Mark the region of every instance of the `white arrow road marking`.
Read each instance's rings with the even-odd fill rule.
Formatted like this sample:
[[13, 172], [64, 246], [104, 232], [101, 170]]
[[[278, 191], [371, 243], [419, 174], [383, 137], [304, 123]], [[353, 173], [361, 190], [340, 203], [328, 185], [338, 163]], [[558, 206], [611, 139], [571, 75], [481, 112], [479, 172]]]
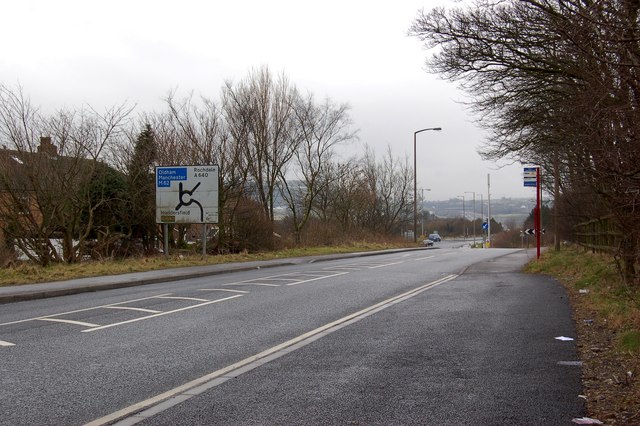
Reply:
[[3, 347], [15, 346], [15, 344], [13, 343], [8, 342], [0, 340], [0, 346]]

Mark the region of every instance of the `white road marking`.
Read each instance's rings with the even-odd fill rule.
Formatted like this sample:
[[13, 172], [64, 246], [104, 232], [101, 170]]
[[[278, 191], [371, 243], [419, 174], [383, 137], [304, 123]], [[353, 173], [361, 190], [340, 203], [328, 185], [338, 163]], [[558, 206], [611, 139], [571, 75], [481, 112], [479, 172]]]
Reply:
[[[151, 398], [134, 404], [88, 423], [84, 426], [100, 426], [113, 423], [121, 419], [123, 424], [132, 425], [142, 421], [162, 411], [155, 406], [174, 397], [180, 402], [184, 401], [197, 394], [197, 387], [207, 388], [207, 384], [214, 386], [225, 381], [222, 376], [233, 375], [235, 371], [245, 368], [247, 371], [264, 363], [267, 357], [275, 358], [290, 352], [349, 324], [373, 314], [395, 304], [408, 299], [448, 281], [455, 279], [459, 275], [450, 275], [388, 299], [315, 329], [276, 346], [215, 371]], [[167, 403], [166, 408], [176, 404]], [[145, 414], [146, 409], [150, 410]]]
[[454, 254], [459, 253], [457, 252], [451, 252], [447, 253], [441, 254], [441, 256], [453, 255]]
[[236, 298], [244, 296], [240, 294], [224, 298], [211, 301], [177, 309], [169, 311], [162, 312], [155, 314], [120, 322], [106, 325], [84, 330], [81, 332], [91, 332], [105, 329], [131, 323], [149, 319], [192, 309]]
[[297, 285], [310, 282], [324, 279], [341, 275], [348, 274], [348, 272], [339, 272], [331, 275], [323, 276], [309, 279], [305, 280], [301, 280], [297, 282], [288, 284], [286, 285], [289, 286]]
[[35, 320], [51, 322], [55, 322], [64, 323], [83, 326], [88, 327], [99, 327], [99, 325], [91, 323], [83, 322], [79, 321], [62, 319], [58, 318], [43, 317], [41, 318], [36, 318]]
[[16, 346], [14, 345], [16, 344], [5, 341], [0, 340], [0, 347], [5, 347]]
[[162, 299], [181, 300], [185, 300], [203, 302], [210, 302], [210, 300], [206, 299], [188, 297], [172, 296], [158, 296], [155, 298]]
[[431, 255], [431, 256], [422, 257], [414, 259], [416, 261], [424, 260], [436, 257], [435, 255]]
[[297, 273], [294, 275], [299, 276], [306, 276], [319, 277], [326, 276], [327, 271], [306, 271], [308, 272], [301, 273]]
[[[145, 300], [152, 299], [158, 296], [151, 296], [142, 298], [125, 301], [107, 305], [102, 305], [94, 307], [82, 309], [71, 311], [39, 317], [31, 318], [9, 322], [4, 323], [0, 323], [0, 326], [10, 325], [15, 324], [38, 320], [44, 318], [49, 318], [71, 314], [80, 312], [84, 312], [94, 310], [111, 306], [115, 306]], [[167, 293], [159, 295], [160, 296], [165, 296], [173, 293]]]
[[368, 266], [369, 269], [375, 269], [390, 266], [404, 263], [402, 262], [395, 262], [391, 263], [372, 266]]
[[279, 287], [280, 285], [264, 283], [254, 282], [238, 282], [240, 283], [236, 283], [224, 284], [224, 286], [246, 285], [266, 286], [269, 287]]
[[199, 291], [221, 291], [238, 293], [247, 294], [251, 292], [238, 290], [224, 289], [199, 289]]
[[298, 281], [298, 279], [292, 278], [285, 278], [280, 277], [276, 278], [263, 278], [263, 280], [268, 281]]
[[149, 313], [158, 313], [162, 311], [160, 311], [142, 308], [133, 307], [121, 306], [105, 306], [106, 309], [127, 310], [137, 311]]
[[358, 271], [362, 270], [362, 266], [344, 265], [346, 266], [339, 266], [331, 267], [327, 267], [326, 270], [338, 270], [345, 269], [349, 271]]

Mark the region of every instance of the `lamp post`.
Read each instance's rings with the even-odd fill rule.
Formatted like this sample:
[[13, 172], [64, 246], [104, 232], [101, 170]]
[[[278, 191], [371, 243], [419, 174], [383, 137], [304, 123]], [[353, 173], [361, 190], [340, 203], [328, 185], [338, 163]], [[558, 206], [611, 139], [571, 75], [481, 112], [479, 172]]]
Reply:
[[457, 198], [462, 198], [462, 210], [463, 228], [463, 239], [466, 240], [466, 221], [465, 202], [465, 198], [464, 194], [462, 195], [457, 196]]
[[465, 194], [468, 193], [474, 194], [473, 195], [473, 239], [474, 249], [475, 247], [476, 239], [475, 224], [476, 218], [475, 214], [476, 210], [475, 201], [475, 192], [470, 191], [466, 191]]
[[414, 159], [414, 170], [413, 203], [414, 204], [413, 221], [414, 243], [417, 242], [417, 174], [416, 149], [416, 138], [417, 134], [422, 132], [431, 130], [436, 131], [440, 131], [443, 129], [440, 127], [436, 127], [432, 128], [427, 128], [419, 130], [414, 132], [414, 139], [413, 143], [414, 153]]

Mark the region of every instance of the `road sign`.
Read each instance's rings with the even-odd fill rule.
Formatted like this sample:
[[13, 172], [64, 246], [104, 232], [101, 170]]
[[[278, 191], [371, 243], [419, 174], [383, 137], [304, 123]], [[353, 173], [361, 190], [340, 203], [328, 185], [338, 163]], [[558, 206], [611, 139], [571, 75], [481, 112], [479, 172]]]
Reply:
[[184, 224], [207, 223], [218, 223], [218, 165], [208, 166], [176, 166], [156, 167], [156, 223], [180, 223]]
[[[526, 229], [522, 231], [525, 234], [530, 235], [534, 235], [536, 234], [535, 229]], [[545, 234], [545, 229], [541, 229], [540, 232], [541, 234]]]
[[488, 222], [484, 222], [482, 225], [482, 229], [485, 230], [489, 229], [488, 228]]
[[525, 166], [523, 175], [524, 179], [524, 186], [527, 187], [537, 187], [537, 167], [526, 167]]

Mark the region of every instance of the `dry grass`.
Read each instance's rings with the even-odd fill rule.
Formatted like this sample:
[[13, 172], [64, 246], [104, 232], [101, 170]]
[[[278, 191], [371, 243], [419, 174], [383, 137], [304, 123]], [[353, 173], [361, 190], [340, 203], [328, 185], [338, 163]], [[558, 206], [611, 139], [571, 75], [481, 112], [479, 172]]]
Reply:
[[77, 264], [55, 264], [46, 268], [28, 263], [24, 263], [11, 267], [0, 269], [0, 286], [6, 286], [66, 280], [87, 277], [119, 274], [171, 268], [264, 260], [283, 258], [379, 250], [393, 248], [406, 247], [407, 243], [399, 242], [373, 243], [364, 241], [332, 247], [308, 247], [258, 253], [245, 253], [221, 255], [211, 255], [204, 257], [198, 254], [186, 253], [166, 257], [161, 255], [157, 256], [122, 260], [90, 261]]

